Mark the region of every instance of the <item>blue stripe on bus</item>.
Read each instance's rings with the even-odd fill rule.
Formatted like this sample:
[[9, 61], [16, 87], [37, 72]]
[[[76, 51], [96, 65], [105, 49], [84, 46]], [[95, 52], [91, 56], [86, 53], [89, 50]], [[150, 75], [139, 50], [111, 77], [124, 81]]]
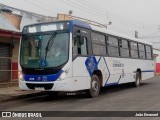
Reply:
[[35, 82], [42, 82], [55, 81], [58, 79], [63, 71], [64, 70], [60, 70], [57, 74], [43, 75], [25, 75], [24, 73], [24, 77], [25, 81], [29, 81], [32, 82], [30, 81]]
[[98, 61], [98, 64], [96, 65], [98, 65], [102, 57], [100, 57]]
[[70, 28], [70, 31], [72, 34], [73, 30], [73, 22], [71, 20], [69, 24]]
[[[143, 72], [155, 72], [155, 70], [142, 70], [144, 71], [140, 71]], [[136, 71], [133, 72], [136, 73]]]
[[121, 78], [122, 78], [121, 74], [118, 81], [119, 84]]
[[110, 72], [106, 61], [104, 57], [103, 58], [105, 62], [105, 64], [107, 68], [109, 74], [107, 79], [105, 85], [107, 85], [107, 83], [110, 77]]
[[72, 20], [71, 23], [72, 21], [72, 26], [75, 26], [73, 25], [78, 26], [83, 28], [90, 29], [91, 31], [91, 26], [85, 22], [84, 22], [77, 20]]
[[156, 72], [153, 70], [143, 70], [145, 71], [140, 71], [143, 72]]
[[104, 86], [109, 86], [118, 85], [118, 82], [114, 82], [116, 83], [109, 83]]

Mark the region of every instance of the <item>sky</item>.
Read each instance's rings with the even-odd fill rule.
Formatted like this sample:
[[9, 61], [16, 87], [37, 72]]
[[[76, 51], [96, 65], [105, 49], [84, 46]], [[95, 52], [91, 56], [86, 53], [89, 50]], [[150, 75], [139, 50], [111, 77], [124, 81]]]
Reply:
[[69, 10], [73, 10], [73, 15], [93, 20], [107, 25], [110, 20], [112, 23], [112, 25], [108, 25], [108, 29], [112, 29], [111, 30], [120, 32], [127, 35], [134, 36], [134, 30], [138, 31], [141, 38], [146, 37], [149, 35], [154, 35], [154, 33], [160, 37], [160, 33], [158, 32], [160, 29], [160, 0], [0, 0], [0, 3], [6, 4], [6, 5], [25, 10], [48, 16], [57, 16], [57, 13], [65, 13], [67, 14]]

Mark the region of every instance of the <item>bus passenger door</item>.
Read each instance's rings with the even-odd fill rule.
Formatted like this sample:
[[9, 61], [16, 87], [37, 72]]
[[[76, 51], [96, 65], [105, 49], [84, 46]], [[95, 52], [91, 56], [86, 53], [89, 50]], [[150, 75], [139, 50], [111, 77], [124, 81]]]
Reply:
[[89, 80], [90, 78], [88, 77], [90, 77], [88, 72], [86, 68], [85, 62], [88, 57], [91, 53], [91, 45], [90, 30], [83, 28], [75, 26], [74, 26], [73, 30], [73, 34], [72, 49], [73, 65], [72, 64], [73, 68], [73, 79], [74, 77], [73, 84], [74, 90], [77, 90], [88, 89]]

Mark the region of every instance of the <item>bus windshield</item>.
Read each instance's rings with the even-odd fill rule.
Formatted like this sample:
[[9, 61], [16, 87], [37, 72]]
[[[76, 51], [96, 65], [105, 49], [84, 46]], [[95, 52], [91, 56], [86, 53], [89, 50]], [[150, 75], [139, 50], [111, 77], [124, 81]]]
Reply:
[[69, 52], [69, 33], [65, 33], [63, 32], [59, 33], [53, 32], [55, 33], [45, 34], [28, 35], [22, 36], [21, 47], [20, 61], [22, 66], [26, 68], [46, 68], [57, 67], [64, 64], [66, 62], [67, 62], [69, 55], [68, 50]]

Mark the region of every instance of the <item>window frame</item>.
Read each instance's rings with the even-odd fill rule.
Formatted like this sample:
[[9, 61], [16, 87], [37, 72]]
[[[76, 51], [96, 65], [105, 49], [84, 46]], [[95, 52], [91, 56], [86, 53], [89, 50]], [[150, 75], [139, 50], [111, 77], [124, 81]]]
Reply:
[[[138, 43], [138, 49], [139, 55], [139, 59], [141, 59], [145, 60], [147, 56], [146, 55], [146, 51], [145, 47], [146, 45], [142, 43]], [[145, 58], [140, 58], [140, 52], [144, 52], [145, 54]], [[144, 46], [144, 51], [140, 50], [139, 44], [140, 46], [140, 44]]]
[[[146, 44], [145, 47], [146, 60], [147, 60], [153, 60], [153, 49], [151, 45]], [[151, 58], [149, 59], [147, 57], [147, 53], [150, 53], [151, 54]], [[146, 46], [150, 47], [150, 52], [147, 52]]]
[[[130, 40], [122, 38], [120, 38], [119, 42], [120, 56], [120, 57], [125, 58], [131, 58], [130, 47]], [[127, 56], [122, 56], [121, 49], [128, 50], [129, 53], [129, 55]], [[122, 40], [127, 41], [128, 45], [128, 49], [127, 48], [123, 48], [122, 45], [122, 41], [124, 41]], [[121, 45], [121, 46], [120, 47], [120, 45]]]
[[[107, 44], [107, 55], [110, 57], [115, 57], [120, 58], [120, 56], [121, 58], [120, 53], [119, 40], [120, 38], [116, 36], [108, 34], [107, 35], [106, 44], [107, 42], [106, 46]], [[107, 38], [112, 37], [117, 39], [118, 41], [118, 46], [117, 47], [115, 46], [110, 46], [108, 42], [110, 40]], [[108, 50], [109, 51], [108, 47], [109, 49], [109, 47], [118, 48], [118, 53], [119, 55], [118, 56], [110, 55], [109, 54]]]
[[[92, 47], [91, 42], [92, 42], [91, 38], [91, 34], [92, 30], [85, 28], [84, 28], [80, 26], [75, 25], [73, 26], [72, 27], [72, 41], [71, 41], [73, 44], [74, 35], [76, 35], [83, 36], [87, 38], [87, 53], [89, 54], [85, 55], [83, 55], [77, 54], [73, 59], [73, 51], [72, 49], [72, 54], [71, 52], [72, 56], [72, 61], [73, 61], [78, 57], [90, 57], [88, 56], [92, 55]], [[80, 33], [76, 32], [80, 30], [84, 30], [88, 32], [88, 34]], [[72, 46], [73, 48], [73, 45]]]
[[[138, 42], [130, 40], [132, 41], [129, 42], [130, 48], [130, 58], [136, 59], [140, 59], [139, 56], [139, 55]], [[137, 51], [137, 53], [138, 57], [136, 58], [137, 57], [132, 57], [131, 51]], [[131, 43], [136, 43], [137, 45], [137, 50], [131, 48]]]
[[[77, 49], [77, 55], [72, 59], [74, 59], [78, 56], [84, 57], [88, 57], [89, 55], [88, 44], [88, 40], [86, 36], [83, 36], [76, 34], [71, 35], [73, 36], [72, 41], [73, 44], [74, 35], [79, 36], [86, 38], [86, 47], [87, 55], [78, 54], [78, 46]], [[73, 56], [73, 49], [72, 50], [72, 58]], [[71, 46], [73, 47], [73, 45]]]
[[[90, 31], [90, 35], [89, 33], [90, 39], [90, 44], [87, 38], [87, 50], [88, 54], [87, 56], [85, 55], [78, 55], [76, 56], [87, 57], [91, 55], [97, 56], [108, 57], [123, 58], [135, 59], [148, 60], [153, 60], [153, 49], [152, 45], [147, 44], [142, 42], [132, 40], [132, 39], [127, 38], [115, 35], [108, 33], [101, 32], [96, 30], [91, 30], [87, 29], [86, 30]], [[104, 46], [103, 44], [93, 43], [92, 36], [93, 33], [99, 34], [104, 36], [105, 38], [105, 48], [106, 54], [104, 55], [95, 55], [93, 52], [93, 44], [97, 45], [101, 45]], [[108, 48], [109, 47], [108, 42], [108, 37], [113, 37], [117, 39], [118, 41], [118, 47], [112, 46], [111, 47], [119, 48], [118, 49], [119, 56], [109, 55]], [[145, 59], [140, 58], [139, 51], [139, 47], [138, 44], [143, 44], [145, 48], [146, 44], [148, 46], [150, 46], [151, 50], [151, 59], [147, 59], [146, 56], [146, 49], [145, 52]], [[138, 53], [138, 57], [136, 58], [132, 57], [131, 54], [131, 50], [132, 50], [134, 49], [131, 49], [131, 47], [130, 43], [133, 42], [137, 44], [137, 50], [135, 50], [133, 51], [137, 51]], [[120, 44], [121, 40], [125, 40], [127, 41], [129, 45], [128, 46], [129, 48], [128, 49], [124, 48], [121, 47]], [[120, 49], [124, 49], [129, 50], [129, 55], [128, 57], [124, 57], [121, 55], [121, 51]], [[86, 29], [84, 28], [78, 26], [76, 26], [74, 27], [80, 27], [78, 28]], [[90, 48], [91, 50], [88, 49]], [[84, 37], [86, 37], [85, 35]]]
[[[92, 30], [91, 33], [91, 45], [92, 51], [92, 55], [97, 56], [101, 56], [106, 57], [107, 55], [107, 50], [106, 41], [107, 37], [106, 39], [106, 34], [98, 31]], [[101, 35], [103, 35], [105, 39], [105, 44], [94, 43], [92, 37], [93, 33]], [[99, 55], [94, 54], [93, 49], [93, 45], [99, 45], [105, 47], [105, 51], [106, 53], [102, 55], [99, 54]]]

